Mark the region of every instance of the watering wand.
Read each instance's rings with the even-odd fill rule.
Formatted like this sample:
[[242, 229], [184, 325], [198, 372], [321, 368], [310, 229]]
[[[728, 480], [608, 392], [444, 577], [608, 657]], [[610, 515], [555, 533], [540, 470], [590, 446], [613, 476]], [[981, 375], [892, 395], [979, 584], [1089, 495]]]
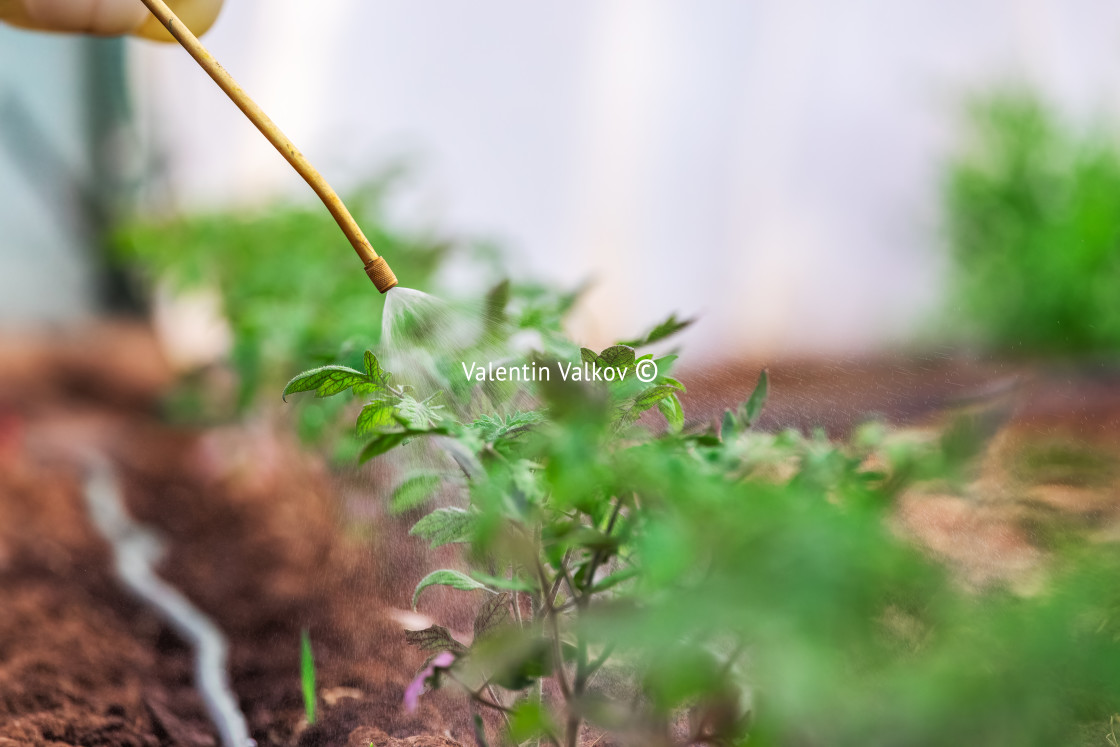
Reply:
[[283, 133], [265, 112], [254, 102], [189, 29], [162, 0], [142, 0], [145, 6], [163, 25], [171, 35], [194, 59], [310, 186], [319, 197], [348, 239], [364, 265], [366, 273], [380, 292], [384, 293], [398, 284], [397, 278], [385, 260], [377, 254], [340, 198], [323, 177]]

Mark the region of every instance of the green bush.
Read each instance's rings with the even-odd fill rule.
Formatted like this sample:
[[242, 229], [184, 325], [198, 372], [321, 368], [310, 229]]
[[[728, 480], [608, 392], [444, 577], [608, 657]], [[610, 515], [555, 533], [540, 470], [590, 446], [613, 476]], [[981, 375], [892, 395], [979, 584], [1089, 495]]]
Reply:
[[944, 199], [953, 270], [951, 281], [955, 320], [986, 345], [998, 351], [1052, 355], [1115, 355], [1120, 349], [1120, 152], [1110, 133], [1072, 128], [1040, 101], [1024, 93], [1002, 93], [976, 102], [970, 110], [969, 141], [949, 163]]

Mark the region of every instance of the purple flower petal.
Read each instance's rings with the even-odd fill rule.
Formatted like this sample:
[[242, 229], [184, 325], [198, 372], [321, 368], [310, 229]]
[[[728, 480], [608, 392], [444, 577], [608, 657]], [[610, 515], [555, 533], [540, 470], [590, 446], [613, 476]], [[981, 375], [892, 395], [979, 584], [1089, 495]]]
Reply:
[[455, 655], [448, 651], [442, 652], [432, 659], [429, 667], [434, 673], [434, 669], [447, 669], [455, 662]]
[[445, 651], [436, 655], [429, 663], [407, 686], [404, 693], [403, 704], [406, 711], [412, 713], [418, 709], [420, 696], [425, 692], [427, 680], [434, 675], [437, 669], [447, 669], [455, 662], [455, 656], [450, 652]]

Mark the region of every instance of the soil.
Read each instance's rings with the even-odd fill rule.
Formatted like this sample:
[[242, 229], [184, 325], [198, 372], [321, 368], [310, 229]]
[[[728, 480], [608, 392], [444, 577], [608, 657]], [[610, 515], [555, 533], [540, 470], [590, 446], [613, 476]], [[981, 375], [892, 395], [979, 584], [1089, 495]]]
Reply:
[[[1094, 541], [1120, 539], [1120, 368], [1115, 361], [1068, 363], [987, 360], [944, 354], [883, 354], [845, 359], [780, 361], [769, 367], [771, 397], [758, 425], [765, 430], [822, 428], [832, 437], [843, 437], [865, 421], [876, 420], [889, 424], [900, 437], [922, 440], [942, 439], [948, 433], [963, 433], [976, 450], [958, 484], [913, 485], [900, 499], [896, 527], [954, 570], [962, 584], [975, 590], [1005, 585], [1026, 594], [1040, 587], [1048, 550], [1071, 530]], [[747, 400], [764, 365], [740, 360], [680, 374], [689, 387], [682, 403], [694, 424], [717, 423], [725, 409]]]
[[[445, 692], [425, 697], [415, 715], [401, 709], [403, 690], [423, 660], [406, 646], [388, 597], [413, 584], [426, 567], [419, 548], [398, 528], [388, 527], [384, 538], [349, 535], [338, 517], [331, 476], [318, 461], [261, 424], [199, 431], [167, 427], [155, 415], [158, 397], [172, 381], [151, 337], [141, 328], [116, 326], [45, 344], [23, 340], [0, 344], [0, 745], [215, 745], [216, 737], [193, 686], [191, 653], [164, 624], [125, 594], [112, 575], [110, 553], [86, 518], [75, 452], [93, 446], [110, 456], [123, 479], [130, 513], [162, 534], [168, 550], [162, 573], [229, 635], [231, 680], [256, 740], [262, 745], [358, 745], [440, 747], [469, 741], [467, 706]], [[299, 636], [304, 627], [311, 633], [321, 697], [320, 717], [313, 726], [306, 725], [299, 681]], [[388, 584], [374, 558], [389, 553], [413, 575]]]
[[[61, 336], [0, 340], [0, 745], [214, 746], [216, 737], [193, 686], [191, 654], [168, 627], [124, 592], [112, 573], [110, 552], [85, 516], [77, 451], [92, 446], [109, 456], [122, 479], [130, 513], [162, 535], [168, 550], [161, 572], [229, 635], [231, 681], [258, 744], [439, 747], [473, 744], [470, 709], [461, 697], [443, 692], [426, 695], [414, 715], [401, 709], [403, 690], [423, 660], [404, 644], [402, 625], [421, 625], [406, 610], [414, 582], [447, 556], [434, 558], [406, 532], [407, 524], [364, 509], [360, 496], [388, 476], [376, 465], [364, 473], [335, 474], [283, 435], [291, 429], [262, 421], [201, 430], [168, 425], [158, 416], [159, 402], [174, 380], [147, 329], [118, 323]], [[996, 435], [969, 488], [977, 494], [916, 492], [903, 498], [898, 524], [977, 585], [1030, 573], [1045, 552], [1045, 522], [1057, 515], [1113, 532], [1120, 498], [1111, 458], [1120, 452], [1120, 380], [1112, 374], [1048, 371], [943, 357], [878, 357], [828, 364], [796, 362], [771, 367], [773, 395], [763, 427], [820, 425], [842, 434], [873, 411], [915, 432], [940, 428], [952, 414], [964, 414]], [[710, 420], [749, 393], [760, 367], [739, 362], [682, 375], [691, 388], [684, 405], [692, 420]], [[315, 725], [305, 722], [299, 679], [299, 637], [307, 628], [314, 647], [321, 700]], [[441, 623], [469, 630], [468, 614], [447, 596], [432, 595]], [[1078, 452], [1024, 461], [1023, 452], [1057, 442], [1080, 444]], [[1100, 465], [1100, 469], [1071, 473], [1069, 465]]]

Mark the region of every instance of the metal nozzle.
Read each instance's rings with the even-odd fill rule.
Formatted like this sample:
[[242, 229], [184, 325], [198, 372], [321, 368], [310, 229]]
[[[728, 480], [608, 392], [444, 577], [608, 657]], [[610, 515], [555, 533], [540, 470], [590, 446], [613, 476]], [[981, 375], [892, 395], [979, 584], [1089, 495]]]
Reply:
[[385, 293], [390, 289], [398, 284], [397, 278], [387, 263], [382, 257], [379, 256], [365, 264], [365, 271], [367, 275], [381, 293]]

